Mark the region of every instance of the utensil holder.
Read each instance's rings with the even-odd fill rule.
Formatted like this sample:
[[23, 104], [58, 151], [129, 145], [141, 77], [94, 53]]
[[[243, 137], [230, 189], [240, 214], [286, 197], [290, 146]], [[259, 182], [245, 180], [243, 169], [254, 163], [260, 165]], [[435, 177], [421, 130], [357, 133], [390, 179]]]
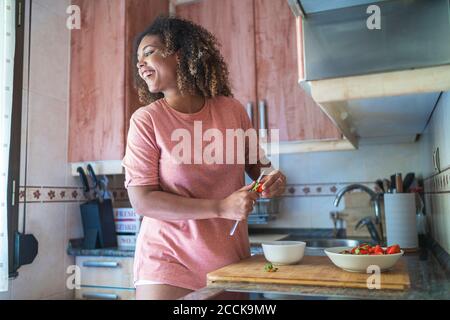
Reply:
[[81, 215], [84, 233], [84, 243], [83, 245], [84, 249], [111, 248], [117, 246], [117, 241], [115, 227], [112, 204], [111, 199], [107, 199], [102, 202], [95, 200], [91, 200], [80, 205]]
[[393, 194], [385, 193], [384, 198], [387, 242], [388, 246], [396, 244], [399, 244], [402, 249], [406, 249], [413, 250], [418, 248], [418, 237], [416, 219], [416, 214], [415, 193], [399, 193]]

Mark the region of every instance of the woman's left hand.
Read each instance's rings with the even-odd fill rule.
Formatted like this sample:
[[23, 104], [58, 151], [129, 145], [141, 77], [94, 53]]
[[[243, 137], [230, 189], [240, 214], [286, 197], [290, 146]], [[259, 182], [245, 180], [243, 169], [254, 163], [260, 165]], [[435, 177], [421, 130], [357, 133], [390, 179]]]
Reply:
[[278, 170], [273, 170], [269, 175], [265, 176], [261, 179], [263, 193], [262, 191], [261, 196], [264, 198], [270, 198], [281, 195], [284, 193], [286, 185], [286, 176], [282, 172]]

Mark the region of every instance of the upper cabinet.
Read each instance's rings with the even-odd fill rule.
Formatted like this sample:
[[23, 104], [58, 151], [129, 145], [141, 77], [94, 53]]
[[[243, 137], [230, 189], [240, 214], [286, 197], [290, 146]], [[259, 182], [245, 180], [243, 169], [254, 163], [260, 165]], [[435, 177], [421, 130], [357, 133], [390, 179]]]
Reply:
[[341, 137], [340, 133], [307, 93], [296, 84], [298, 80], [296, 71], [298, 66], [296, 36], [296, 21], [286, 0], [259, 0], [254, 2], [255, 22], [256, 85], [257, 91], [257, 100], [266, 102], [268, 128], [279, 128], [280, 141], [315, 140], [337, 139]]
[[251, 104], [254, 126], [258, 128], [279, 129], [279, 140], [288, 143], [280, 145], [280, 152], [313, 151], [353, 147], [341, 140], [341, 135], [332, 122], [322, 111], [305, 91], [299, 87], [297, 70], [299, 65], [297, 56], [298, 48], [296, 40], [296, 20], [286, 0], [230, 0], [226, 1], [212, 0], [203, 0], [176, 6], [176, 14], [201, 25], [214, 34], [221, 44], [221, 51], [228, 65], [234, 96], [248, 108]]
[[137, 94], [133, 87], [133, 78], [137, 68], [132, 65], [133, 49], [133, 40], [135, 36], [149, 25], [157, 15], [169, 12], [169, 0], [73, 0], [72, 4], [80, 7], [81, 21], [81, 28], [71, 31], [69, 138], [68, 156], [69, 162], [74, 163], [74, 174], [78, 164], [85, 162], [92, 162], [99, 173], [122, 173], [120, 162], [124, 156], [129, 120], [133, 112], [141, 106], [138, 100]]

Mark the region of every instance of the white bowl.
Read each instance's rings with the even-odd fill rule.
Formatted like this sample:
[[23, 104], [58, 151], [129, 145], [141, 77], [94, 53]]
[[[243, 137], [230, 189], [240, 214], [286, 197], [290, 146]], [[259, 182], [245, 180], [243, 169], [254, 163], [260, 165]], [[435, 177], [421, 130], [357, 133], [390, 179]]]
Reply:
[[386, 271], [392, 268], [399, 259], [404, 253], [402, 249], [400, 253], [395, 254], [379, 255], [365, 255], [343, 254], [339, 253], [345, 250], [351, 250], [353, 247], [335, 247], [333, 248], [328, 248], [324, 250], [326, 254], [335, 265], [347, 271], [352, 272], [361, 272], [368, 273], [368, 266], [378, 266], [380, 269], [380, 271]]
[[296, 264], [303, 258], [305, 250], [306, 244], [305, 242], [297, 241], [269, 241], [262, 243], [263, 252], [266, 259], [274, 265], [281, 265]]

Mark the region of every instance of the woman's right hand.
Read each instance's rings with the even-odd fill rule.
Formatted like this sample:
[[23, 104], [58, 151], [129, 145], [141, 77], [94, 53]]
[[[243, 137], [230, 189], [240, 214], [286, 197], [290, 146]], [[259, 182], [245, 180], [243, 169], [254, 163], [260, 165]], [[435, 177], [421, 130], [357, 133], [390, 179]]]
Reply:
[[259, 194], [256, 192], [251, 190], [255, 184], [253, 181], [252, 184], [245, 186], [238, 190], [234, 192], [230, 195], [224, 199], [220, 201], [219, 205], [220, 217], [222, 218], [234, 220], [245, 220], [249, 214], [253, 211], [255, 201], [259, 198]]

